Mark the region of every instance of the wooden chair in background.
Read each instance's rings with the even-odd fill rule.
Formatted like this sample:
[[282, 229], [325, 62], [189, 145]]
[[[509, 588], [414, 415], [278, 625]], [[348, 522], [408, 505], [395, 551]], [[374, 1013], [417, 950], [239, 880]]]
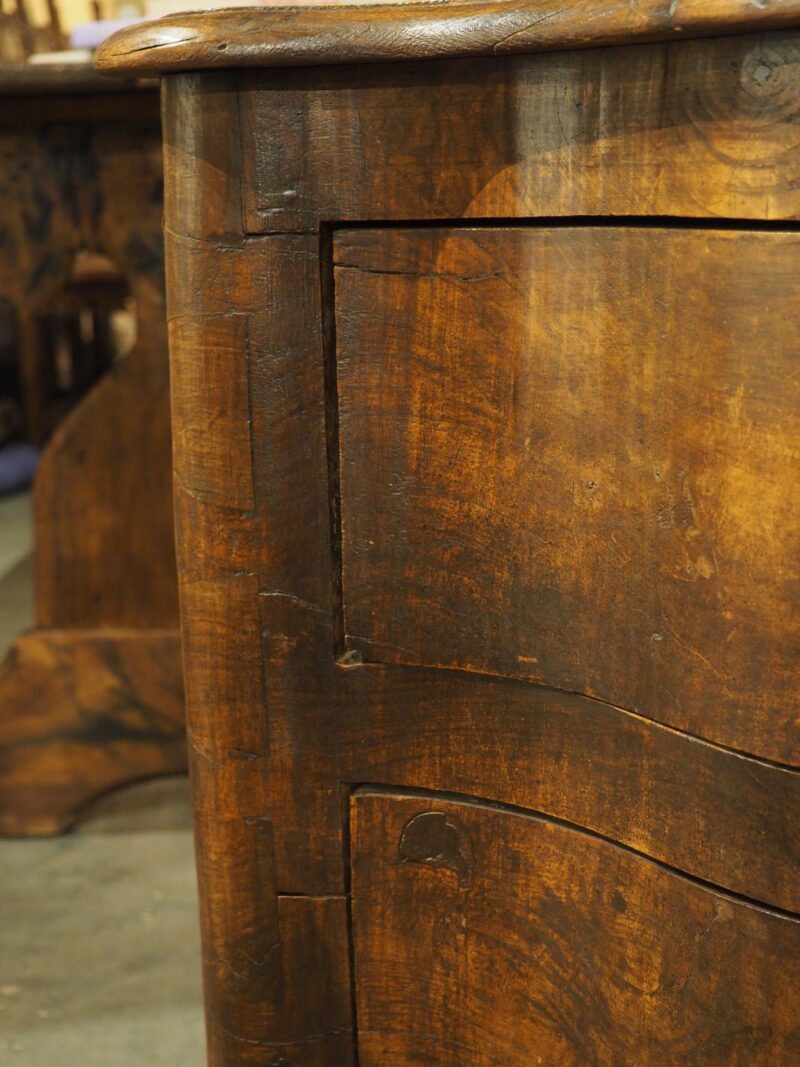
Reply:
[[58, 7], [54, 0], [47, 0], [48, 23], [42, 26], [31, 23], [25, 0], [14, 0], [11, 5], [8, 0], [0, 0], [0, 64], [4, 65], [24, 62], [28, 55], [36, 52], [55, 51], [66, 47], [66, 38], [63, 32]]

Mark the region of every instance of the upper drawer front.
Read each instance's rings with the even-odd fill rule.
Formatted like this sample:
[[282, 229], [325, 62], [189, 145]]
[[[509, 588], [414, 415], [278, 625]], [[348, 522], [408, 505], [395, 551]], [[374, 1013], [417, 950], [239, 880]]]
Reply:
[[249, 72], [241, 76], [245, 225], [249, 233], [315, 229], [319, 220], [374, 220], [589, 215], [670, 215], [773, 219], [800, 218], [800, 32], [770, 34], [488, 59]]
[[800, 586], [800, 324], [796, 310], [800, 239], [790, 234], [630, 227], [340, 230], [334, 260], [341, 481], [343, 600], [347, 644], [369, 659], [486, 672], [587, 694], [717, 742], [787, 763], [798, 762], [797, 686]]

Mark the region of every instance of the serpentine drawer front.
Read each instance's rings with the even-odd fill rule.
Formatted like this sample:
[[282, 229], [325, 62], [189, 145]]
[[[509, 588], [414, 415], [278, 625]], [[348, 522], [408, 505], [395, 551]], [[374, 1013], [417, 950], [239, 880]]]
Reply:
[[784, 233], [615, 225], [339, 230], [334, 242], [341, 489], [343, 602], [346, 642], [367, 660], [464, 669], [583, 693], [706, 739], [788, 763], [800, 759], [796, 677], [800, 496], [786, 492], [785, 476], [797, 460], [800, 431], [800, 330], [797, 326], [800, 236]]
[[800, 4], [652, 3], [486, 3], [331, 6], [177, 16], [110, 40], [98, 61], [112, 72], [164, 71], [166, 213], [178, 539], [211, 1067], [582, 1067], [800, 1067], [800, 731], [797, 670], [800, 629], [800, 232]]

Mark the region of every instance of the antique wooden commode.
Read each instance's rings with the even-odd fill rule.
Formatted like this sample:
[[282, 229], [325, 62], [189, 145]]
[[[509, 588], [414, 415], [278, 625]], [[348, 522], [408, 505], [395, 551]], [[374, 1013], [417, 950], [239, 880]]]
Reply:
[[288, 8], [174, 17], [110, 40], [97, 60], [106, 72], [164, 72], [167, 249], [179, 559], [200, 873], [210, 1060], [214, 1067], [408, 1064], [480, 1067], [800, 1064], [800, 733], [797, 677], [800, 586], [800, 234], [800, 1], [501, 2]]

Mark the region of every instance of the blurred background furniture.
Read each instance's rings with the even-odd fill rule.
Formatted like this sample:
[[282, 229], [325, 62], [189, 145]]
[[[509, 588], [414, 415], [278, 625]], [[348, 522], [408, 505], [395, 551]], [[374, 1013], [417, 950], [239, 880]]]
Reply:
[[18, 639], [0, 673], [0, 834], [52, 833], [66, 827], [89, 798], [129, 781], [184, 770], [186, 763], [171, 495], [169, 411], [161, 222], [162, 168], [157, 84], [111, 83], [84, 65], [22, 66], [0, 68], [0, 285], [6, 346], [20, 352], [27, 427], [31, 440], [46, 442], [34, 487], [36, 628]]
[[62, 29], [58, 7], [55, 0], [47, 0], [48, 21], [43, 25], [36, 25], [31, 21], [25, 0], [0, 0], [0, 66], [22, 63], [31, 53], [57, 51], [66, 47], [66, 38]]
[[135, 337], [136, 321], [134, 302], [126, 280], [106, 256], [82, 251], [75, 254], [62, 284], [43, 305], [27, 313], [6, 304], [6, 314], [19, 368], [24, 433], [28, 440], [41, 447], [55, 428], [111, 367], [115, 359], [127, 354]]

